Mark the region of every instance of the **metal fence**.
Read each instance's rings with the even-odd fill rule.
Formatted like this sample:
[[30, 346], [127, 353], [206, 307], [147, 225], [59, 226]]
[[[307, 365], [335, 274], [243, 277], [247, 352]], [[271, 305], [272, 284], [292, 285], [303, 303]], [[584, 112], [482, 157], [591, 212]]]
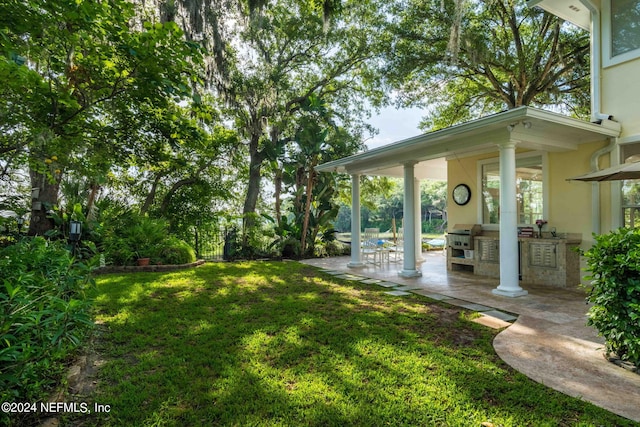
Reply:
[[273, 256], [273, 237], [263, 236], [251, 239], [249, 244], [250, 248], [243, 247], [241, 232], [237, 226], [233, 226], [216, 228], [210, 225], [205, 227], [196, 227], [194, 230], [194, 235], [190, 242], [195, 251], [198, 259], [203, 259], [207, 261], [214, 261], [231, 260], [241, 258], [268, 258]]
[[221, 261], [225, 259], [225, 242], [229, 231], [224, 228], [216, 229], [202, 229], [196, 228], [194, 236], [194, 248], [198, 259], [203, 259], [207, 261]]

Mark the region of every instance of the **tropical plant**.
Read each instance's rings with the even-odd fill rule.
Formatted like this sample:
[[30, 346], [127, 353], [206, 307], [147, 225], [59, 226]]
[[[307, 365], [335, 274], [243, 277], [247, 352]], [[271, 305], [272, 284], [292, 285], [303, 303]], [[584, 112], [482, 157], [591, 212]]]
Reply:
[[130, 248], [138, 259], [143, 258], [157, 258], [159, 252], [161, 247], [168, 238], [167, 223], [162, 220], [150, 218], [146, 216], [140, 216], [136, 222], [129, 228], [123, 230], [125, 238]]
[[623, 360], [640, 366], [640, 228], [621, 228], [607, 234], [594, 235], [595, 243], [589, 250], [584, 253], [591, 276], [590, 292], [587, 301], [593, 304], [588, 313], [589, 318], [588, 323], [596, 328], [601, 336], [605, 338], [607, 351], [612, 352]]
[[[276, 173], [277, 231], [283, 241], [283, 254], [298, 256], [314, 255], [315, 242], [324, 240], [325, 235], [333, 235], [333, 223], [338, 214], [339, 206], [336, 202], [338, 193], [338, 179], [330, 174], [320, 174], [315, 170], [318, 164], [353, 153], [359, 145], [357, 138], [335, 122], [336, 114], [324, 101], [317, 97], [311, 96], [300, 111], [291, 143], [286, 146], [279, 160], [281, 167]], [[280, 216], [280, 200], [279, 193], [282, 184], [289, 196], [285, 201], [287, 215]], [[299, 244], [293, 244], [291, 238], [299, 240]]]
[[[50, 242], [41, 237], [22, 239], [17, 243], [0, 250], [0, 402], [36, 402], [44, 399], [51, 388], [59, 383], [70, 355], [82, 342], [92, 323], [85, 291], [93, 284], [90, 265], [76, 262], [62, 242]], [[0, 425], [5, 423], [5, 414], [0, 414]]]
[[150, 261], [171, 264], [175, 259], [192, 261], [192, 259], [183, 248], [189, 244], [169, 235], [167, 221], [139, 214], [133, 208], [114, 205], [110, 210], [105, 210], [102, 214], [102, 225], [103, 237], [100, 246], [108, 263], [118, 265], [130, 265], [135, 264], [136, 260], [142, 258], [150, 258]]

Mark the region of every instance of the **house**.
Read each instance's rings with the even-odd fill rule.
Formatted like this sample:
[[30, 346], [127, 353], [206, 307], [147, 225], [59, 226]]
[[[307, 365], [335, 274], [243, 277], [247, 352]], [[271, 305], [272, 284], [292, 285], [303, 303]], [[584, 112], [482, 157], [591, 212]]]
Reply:
[[[637, 207], [624, 197], [625, 187], [619, 182], [587, 183], [568, 180], [573, 177], [640, 157], [640, 87], [636, 77], [640, 74], [640, 8], [640, 0], [531, 0], [528, 5], [541, 7], [591, 32], [592, 82], [592, 118], [588, 122], [529, 107], [523, 107], [411, 138], [318, 166], [319, 171], [347, 173], [352, 176], [352, 213], [360, 212], [359, 176], [364, 175], [404, 177], [404, 235], [416, 237], [404, 241], [404, 258], [400, 276], [419, 277], [420, 245], [419, 179], [447, 179], [450, 198], [448, 209], [449, 233], [453, 232], [457, 225], [481, 225], [480, 235], [472, 239], [474, 250], [470, 259], [453, 250], [450, 240], [448, 254], [450, 267], [468, 267], [478, 274], [492, 275], [500, 280], [494, 294], [512, 297], [527, 295], [526, 283], [542, 283], [557, 286], [575, 286], [580, 281], [580, 265], [573, 247], [588, 248], [593, 243], [592, 235], [620, 227], [632, 220]], [[522, 237], [536, 227], [536, 220], [546, 220], [541, 240]], [[360, 216], [353, 214], [352, 219], [352, 242], [360, 239]], [[359, 251], [352, 251], [350, 267], [363, 265]]]

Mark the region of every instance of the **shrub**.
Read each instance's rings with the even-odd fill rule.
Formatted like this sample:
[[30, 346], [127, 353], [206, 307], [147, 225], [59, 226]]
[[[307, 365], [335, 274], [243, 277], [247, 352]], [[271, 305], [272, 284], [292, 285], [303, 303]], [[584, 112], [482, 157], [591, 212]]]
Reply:
[[118, 236], [112, 236], [105, 239], [105, 243], [103, 247], [106, 256], [105, 257], [108, 263], [116, 265], [131, 265], [136, 258], [136, 254], [130, 247], [126, 239]]
[[348, 255], [350, 254], [350, 246], [347, 245], [337, 240], [332, 240], [326, 242], [320, 241], [316, 242], [314, 256], [319, 257], [326, 257]]
[[159, 261], [159, 252], [163, 248], [165, 240], [169, 238], [168, 230], [166, 221], [159, 219], [155, 219], [129, 212], [126, 216], [113, 224], [105, 230], [104, 242], [103, 247], [105, 251], [107, 260], [111, 263], [118, 265], [133, 265], [140, 258], [152, 258], [154, 262]]
[[640, 366], [640, 229], [622, 228], [605, 235], [594, 235], [597, 243], [584, 254], [587, 258], [588, 269], [591, 273], [592, 287], [587, 300], [593, 304], [589, 311], [588, 324], [594, 326], [605, 339], [607, 351], [613, 352], [623, 360]]
[[299, 240], [294, 237], [288, 237], [282, 241], [281, 244], [282, 249], [281, 250], [282, 257], [287, 258], [300, 258], [301, 256], [302, 249], [300, 240]]
[[[64, 370], [64, 363], [72, 351], [79, 346], [92, 323], [85, 291], [91, 284], [90, 267], [74, 262], [70, 254], [60, 242], [48, 242], [42, 238], [24, 239], [14, 245], [0, 249], [0, 402], [21, 402], [42, 400], [51, 387], [58, 383]], [[0, 413], [0, 425], [5, 421]]]
[[163, 246], [159, 251], [157, 256], [158, 258], [157, 262], [164, 264], [186, 264], [196, 262], [196, 257], [194, 249], [187, 243], [174, 237], [170, 237], [163, 242]]
[[166, 221], [159, 219], [150, 218], [146, 216], [140, 216], [135, 224], [123, 231], [130, 248], [135, 254], [137, 258], [157, 258], [160, 251], [169, 238], [168, 229], [168, 225]]
[[138, 258], [151, 258], [152, 263], [173, 264], [181, 264], [195, 262], [195, 251], [185, 242], [169, 235], [167, 222], [161, 219], [152, 218], [129, 211], [105, 228], [103, 247], [107, 261], [116, 265], [133, 265]]

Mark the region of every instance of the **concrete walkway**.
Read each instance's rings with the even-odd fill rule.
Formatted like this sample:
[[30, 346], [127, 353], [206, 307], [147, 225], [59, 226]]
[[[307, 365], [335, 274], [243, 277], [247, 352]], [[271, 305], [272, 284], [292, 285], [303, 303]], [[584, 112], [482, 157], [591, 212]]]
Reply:
[[407, 292], [416, 293], [454, 305], [481, 312], [479, 323], [498, 328], [507, 327], [494, 339], [494, 348], [501, 359], [514, 368], [534, 380], [566, 394], [583, 399], [624, 417], [640, 422], [640, 375], [621, 368], [605, 360], [603, 355], [604, 341], [596, 335], [596, 331], [586, 325], [588, 307], [585, 302], [585, 292], [579, 289], [561, 289], [542, 286], [520, 285], [530, 293], [519, 298], [508, 298], [495, 295], [491, 292], [498, 284], [497, 279], [487, 279], [465, 272], [447, 272], [445, 255], [440, 251], [422, 253], [426, 261], [418, 265], [424, 276], [418, 278], [404, 279], [397, 274], [403, 265], [391, 262], [354, 269], [347, 267], [348, 257], [317, 259], [303, 261], [308, 264], [323, 268], [337, 275], [343, 273], [381, 280], [377, 285], [388, 287], [388, 292], [397, 295], [403, 295]]

